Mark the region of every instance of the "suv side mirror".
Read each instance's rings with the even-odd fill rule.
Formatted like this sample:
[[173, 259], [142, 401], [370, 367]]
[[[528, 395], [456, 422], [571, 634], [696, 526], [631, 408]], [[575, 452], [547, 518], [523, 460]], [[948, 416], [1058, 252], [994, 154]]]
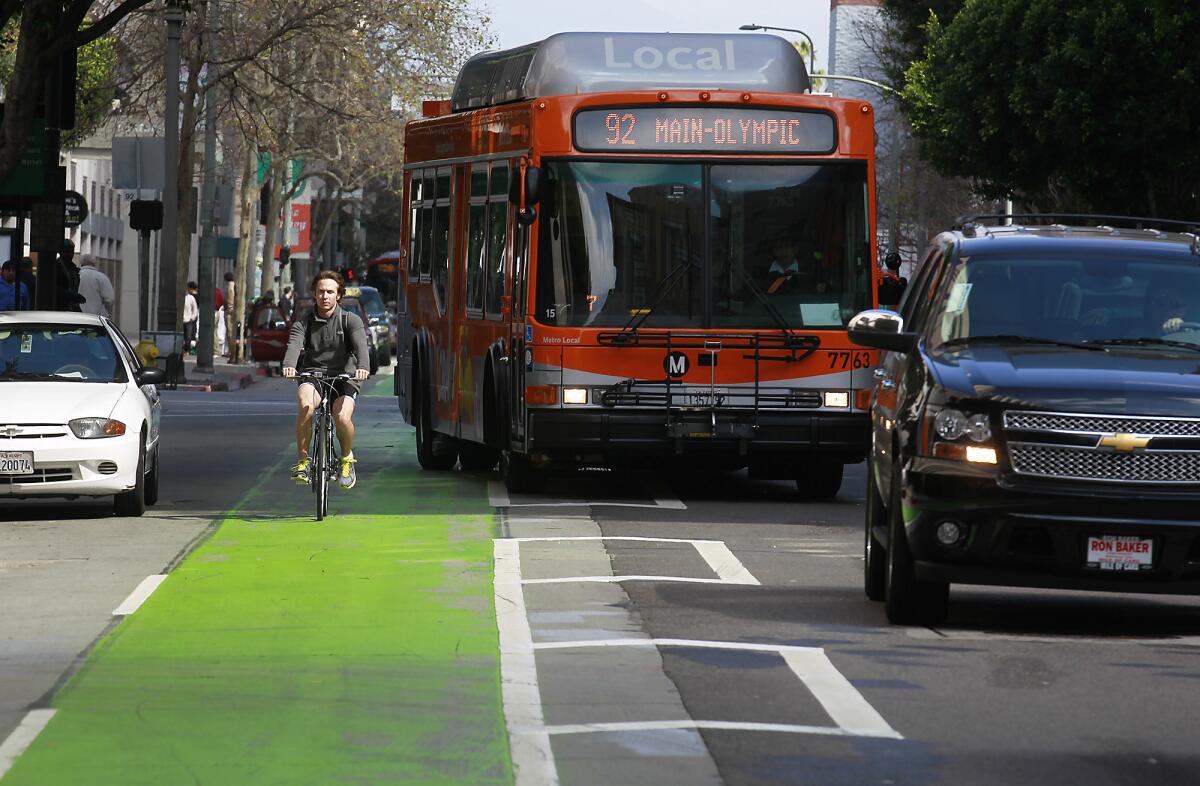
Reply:
[[898, 313], [884, 309], [862, 311], [853, 317], [848, 324], [848, 336], [852, 342], [867, 347], [891, 351], [908, 352], [916, 345], [917, 333], [903, 332], [904, 320]]

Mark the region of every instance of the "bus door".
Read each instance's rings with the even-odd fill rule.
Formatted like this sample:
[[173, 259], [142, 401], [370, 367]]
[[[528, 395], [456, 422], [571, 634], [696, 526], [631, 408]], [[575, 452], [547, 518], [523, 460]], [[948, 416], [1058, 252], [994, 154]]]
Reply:
[[454, 433], [453, 422], [457, 419], [451, 414], [447, 423], [447, 413], [454, 402], [455, 359], [453, 327], [454, 321], [451, 300], [451, 260], [456, 250], [453, 230], [456, 218], [452, 199], [455, 170], [449, 166], [436, 169], [434, 193], [433, 228], [431, 272], [431, 281], [438, 318], [431, 326], [432, 340], [430, 364], [435, 399], [438, 405], [432, 409], [433, 429], [446, 433]]
[[517, 223], [515, 206], [508, 209], [510, 233], [512, 240], [512, 253], [510, 259], [511, 287], [508, 291], [510, 336], [510, 400], [513, 405], [509, 408], [512, 439], [523, 441], [525, 437], [525, 374], [531, 355], [527, 354], [526, 337], [526, 299], [525, 294], [530, 228]]
[[408, 423], [415, 424], [415, 413], [411, 411], [412, 394], [414, 329], [408, 302], [408, 287], [419, 280], [418, 242], [423, 212], [420, 207], [423, 196], [423, 179], [421, 170], [413, 170], [408, 173], [405, 194], [408, 198], [408, 236], [401, 239], [401, 257], [397, 272], [397, 361], [394, 379], [394, 391], [399, 400], [398, 405]]

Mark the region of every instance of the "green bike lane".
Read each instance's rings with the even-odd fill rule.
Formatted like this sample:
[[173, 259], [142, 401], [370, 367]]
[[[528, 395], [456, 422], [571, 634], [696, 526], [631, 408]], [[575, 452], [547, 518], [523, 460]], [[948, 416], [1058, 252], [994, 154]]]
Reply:
[[93, 647], [81, 668], [51, 700], [54, 717], [3, 779], [3, 786], [75, 784], [508, 784], [513, 780], [502, 708], [493, 585], [492, 540], [496, 525], [481, 478], [418, 472], [410, 429], [375, 397], [390, 394], [391, 378], [372, 382], [357, 414], [358, 487], [331, 497], [331, 518], [315, 523], [313, 496], [286, 478], [293, 451], [282, 448], [278, 459], [205, 541], [184, 560], [134, 614], [119, 622]]

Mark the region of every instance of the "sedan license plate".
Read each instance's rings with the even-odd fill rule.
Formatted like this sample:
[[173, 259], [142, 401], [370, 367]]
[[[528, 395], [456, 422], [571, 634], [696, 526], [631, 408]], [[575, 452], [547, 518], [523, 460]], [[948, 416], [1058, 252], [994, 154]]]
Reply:
[[32, 475], [34, 471], [33, 462], [33, 454], [29, 452], [0, 452], [0, 475]]
[[1088, 567], [1101, 570], [1118, 571], [1133, 571], [1150, 570], [1153, 566], [1153, 539], [1130, 536], [1093, 536], [1088, 538], [1086, 561]]
[[698, 387], [684, 388], [683, 395], [685, 406], [714, 407], [722, 405], [725, 401], [727, 394], [726, 389], [722, 388]]

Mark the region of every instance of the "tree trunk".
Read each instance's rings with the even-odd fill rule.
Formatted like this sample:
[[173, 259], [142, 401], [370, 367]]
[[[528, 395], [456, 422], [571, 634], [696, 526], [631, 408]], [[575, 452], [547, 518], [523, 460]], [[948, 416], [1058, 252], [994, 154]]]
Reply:
[[[264, 291], [272, 286], [275, 254], [275, 239], [280, 223], [280, 210], [285, 179], [288, 165], [287, 161], [280, 162], [274, 154], [268, 172], [269, 186], [266, 190], [268, 201], [264, 245], [260, 270], [260, 289]], [[284, 217], [286, 223], [289, 217]]]
[[[182, 305], [186, 292], [190, 263], [192, 236], [192, 225], [196, 212], [193, 183], [195, 165], [194, 144], [196, 125], [196, 100], [201, 94], [198, 81], [202, 60], [202, 45], [198, 39], [193, 39], [194, 48], [187, 58], [188, 77], [180, 102], [182, 114], [179, 138], [179, 155], [177, 175], [178, 193], [176, 260], [177, 268], [175, 297], [178, 304], [176, 330], [182, 330]], [[216, 310], [213, 295], [214, 281], [198, 281], [198, 306], [208, 305], [210, 311]], [[160, 292], [159, 297], [169, 296]]]
[[19, 164], [33, 124], [33, 115], [39, 92], [43, 90], [43, 70], [40, 58], [48, 40], [44, 34], [51, 27], [47, 14], [61, 14], [61, 10], [55, 10], [54, 3], [43, 2], [29, 2], [22, 15], [13, 73], [7, 86], [8, 92], [5, 98], [3, 122], [0, 128], [0, 182], [4, 181]]
[[242, 319], [243, 327], [240, 340], [231, 344], [231, 362], [240, 362], [245, 356], [246, 340], [249, 324], [246, 306], [248, 301], [248, 288], [244, 284], [248, 277], [247, 272], [253, 253], [253, 211], [256, 188], [255, 170], [257, 157], [255, 147], [247, 141], [247, 149], [244, 155], [240, 192], [239, 241], [237, 258], [235, 268], [235, 294], [234, 313]]

